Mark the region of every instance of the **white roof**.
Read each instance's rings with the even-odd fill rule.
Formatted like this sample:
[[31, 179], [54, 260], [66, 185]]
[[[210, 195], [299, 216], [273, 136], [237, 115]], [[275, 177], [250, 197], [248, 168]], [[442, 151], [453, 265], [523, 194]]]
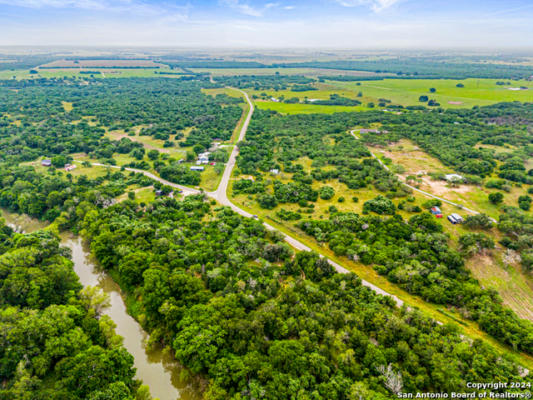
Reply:
[[445, 174], [445, 179], [449, 180], [454, 179], [463, 179], [463, 176], [456, 174], [447, 174], [446, 176]]

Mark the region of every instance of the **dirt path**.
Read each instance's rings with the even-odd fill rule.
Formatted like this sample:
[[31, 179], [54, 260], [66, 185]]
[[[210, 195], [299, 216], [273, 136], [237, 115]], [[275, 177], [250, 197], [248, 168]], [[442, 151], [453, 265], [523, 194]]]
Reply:
[[[434, 198], [439, 200], [445, 203], [452, 205], [470, 213], [474, 215], [476, 214], [480, 214], [480, 212], [466, 207], [462, 205], [443, 198], [424, 191], [406, 183], [400, 175], [395, 174], [398, 178], [402, 184], [411, 189], [428, 197]], [[390, 172], [390, 168], [382, 162], [382, 160], [377, 157], [374, 153], [370, 152], [371, 156], [377, 160], [383, 168]], [[360, 140], [360, 138], [355, 134], [355, 130], [350, 131], [352, 136], [356, 139]], [[494, 219], [490, 218], [494, 224], [498, 222]]]

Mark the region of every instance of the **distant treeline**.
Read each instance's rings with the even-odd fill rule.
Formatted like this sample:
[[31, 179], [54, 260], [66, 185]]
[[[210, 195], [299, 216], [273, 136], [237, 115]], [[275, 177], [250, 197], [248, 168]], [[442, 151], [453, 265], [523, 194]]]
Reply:
[[177, 67], [184, 68], [210, 68], [214, 69], [223, 68], [269, 68], [271, 66], [257, 62], [243, 61], [214, 61], [210, 60], [206, 61], [198, 61], [191, 61], [169, 62], [163, 62], [173, 68]]
[[10, 55], [0, 54], [0, 70], [28, 69], [30, 69], [42, 64], [48, 63], [54, 61], [58, 59], [57, 57], [41, 55], [31, 56], [16, 56]]
[[[103, 66], [91, 66], [91, 68], [112, 69], [158, 69], [161, 67], [159, 66], [107, 66], [101, 65]], [[83, 68], [82, 66], [78, 65], [74, 66], [40, 66], [39, 69], [79, 69]]]
[[[524, 79], [533, 75], [533, 67], [516, 65], [457, 62], [449, 62], [441, 59], [437, 60], [422, 58], [400, 58], [376, 60], [348, 60], [326, 61], [314, 61], [294, 63], [265, 64], [253, 61], [221, 61], [217, 60], [165, 62], [170, 67], [199, 68], [311, 68], [367, 71], [371, 72], [395, 74], [401, 77], [426, 78], [438, 78], [461, 79], [472, 77], [483, 78], [491, 78]], [[374, 77], [347, 77], [346, 80], [367, 80]]]
[[[346, 82], [355, 81], [375, 81], [387, 79], [391, 79], [398, 78], [398, 76], [361, 76], [341, 75], [327, 76], [318, 76], [319, 80], [323, 81], [326, 80]], [[405, 79], [404, 75], [402, 78]]]
[[273, 64], [272, 67], [289, 68], [315, 68], [328, 69], [369, 71], [379, 73], [392, 73], [401, 76], [411, 76], [421, 78], [438, 78], [461, 79], [472, 77], [483, 78], [498, 78], [519, 79], [527, 78], [533, 75], [533, 67], [496, 64], [441, 62], [429, 61], [425, 59], [409, 58], [394, 58], [396, 59], [378, 60], [370, 60], [358, 61], [360, 60], [318, 61], [295, 63]]

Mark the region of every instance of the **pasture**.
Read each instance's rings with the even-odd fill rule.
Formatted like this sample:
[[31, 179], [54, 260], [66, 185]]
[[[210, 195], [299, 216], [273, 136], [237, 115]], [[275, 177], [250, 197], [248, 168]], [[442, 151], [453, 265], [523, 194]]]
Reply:
[[[354, 92], [362, 91], [364, 99], [375, 99], [383, 98], [391, 100], [395, 104], [400, 104], [404, 106], [421, 105], [426, 105], [418, 100], [420, 96], [426, 96], [437, 101], [444, 108], [456, 108], [471, 107], [477, 105], [488, 105], [500, 102], [516, 101], [529, 102], [533, 101], [533, 81], [512, 81], [505, 85], [497, 85], [498, 80], [492, 79], [472, 79], [460, 80], [438, 79], [386, 79], [379, 81], [361, 81], [359, 86], [356, 82], [339, 82], [327, 81], [332, 90], [348, 90]], [[528, 90], [510, 90], [522, 87], [528, 87]], [[430, 88], [436, 88], [436, 93], [430, 93]], [[457, 87], [458, 83], [465, 87]]]

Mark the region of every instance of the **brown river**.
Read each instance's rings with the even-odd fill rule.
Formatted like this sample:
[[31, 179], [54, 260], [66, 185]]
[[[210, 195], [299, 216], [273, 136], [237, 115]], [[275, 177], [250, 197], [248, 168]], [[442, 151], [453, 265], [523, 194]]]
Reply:
[[[81, 238], [70, 234], [64, 234], [62, 238], [62, 244], [71, 249], [74, 268], [83, 286], [98, 286], [109, 296], [110, 306], [104, 312], [116, 323], [116, 333], [124, 338], [123, 345], [134, 358], [134, 363], [137, 370], [136, 377], [149, 386], [151, 395], [161, 400], [201, 400], [201, 382], [196, 379], [167, 352], [160, 348], [153, 349], [146, 346], [148, 335], [133, 317], [127, 313], [121, 290], [108, 274], [98, 268], [92, 259]], [[8, 225], [22, 232], [31, 232], [45, 227], [46, 224], [24, 215], [13, 214], [1, 209], [2, 216]]]

